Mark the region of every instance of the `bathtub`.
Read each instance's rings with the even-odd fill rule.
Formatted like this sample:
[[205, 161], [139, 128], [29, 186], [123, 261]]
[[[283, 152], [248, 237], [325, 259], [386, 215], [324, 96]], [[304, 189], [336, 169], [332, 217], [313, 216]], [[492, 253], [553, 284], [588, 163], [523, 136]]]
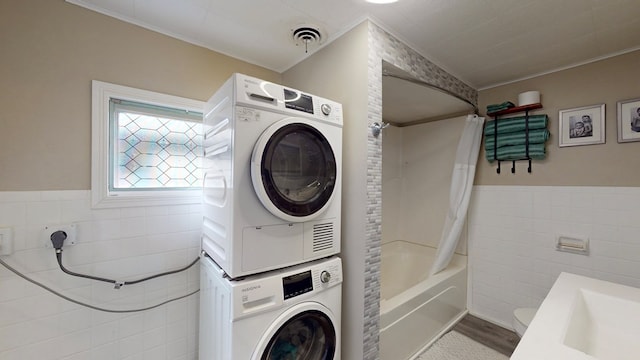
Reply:
[[428, 273], [435, 257], [436, 249], [403, 241], [394, 241], [382, 245], [381, 258], [380, 346], [380, 360], [393, 360], [414, 359], [423, 350], [430, 345], [453, 326], [466, 314], [467, 278], [467, 257], [455, 254], [448, 268], [429, 278]]

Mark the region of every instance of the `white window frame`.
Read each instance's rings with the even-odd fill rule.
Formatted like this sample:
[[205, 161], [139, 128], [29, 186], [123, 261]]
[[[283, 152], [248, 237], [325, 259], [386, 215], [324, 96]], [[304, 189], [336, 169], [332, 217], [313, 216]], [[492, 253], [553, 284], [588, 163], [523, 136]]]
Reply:
[[134, 207], [167, 205], [196, 204], [201, 202], [202, 189], [158, 190], [151, 190], [137, 191], [133, 190], [121, 191], [113, 191], [109, 189], [110, 160], [109, 139], [109, 102], [111, 98], [140, 102], [154, 105], [188, 110], [203, 113], [205, 102], [118, 85], [94, 80], [92, 84], [92, 154], [91, 177], [91, 199], [93, 208]]

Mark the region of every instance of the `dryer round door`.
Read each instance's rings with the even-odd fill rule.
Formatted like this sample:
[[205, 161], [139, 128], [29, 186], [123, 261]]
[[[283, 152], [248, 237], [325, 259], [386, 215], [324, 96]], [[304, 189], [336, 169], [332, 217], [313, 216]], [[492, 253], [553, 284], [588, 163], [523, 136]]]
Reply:
[[302, 222], [310, 220], [322, 214], [329, 204], [333, 196], [338, 174], [335, 155], [330, 142], [312, 122], [298, 118], [286, 118], [272, 125], [263, 132], [254, 147], [251, 164], [251, 173], [254, 189], [261, 202], [270, 213], [284, 220], [294, 222]]
[[315, 302], [308, 302], [299, 304], [289, 309], [279, 316], [269, 328], [259, 343], [251, 359], [256, 360], [280, 360], [284, 359], [299, 360], [333, 360], [336, 355], [338, 336], [335, 326], [336, 322], [331, 313], [328, 309]]

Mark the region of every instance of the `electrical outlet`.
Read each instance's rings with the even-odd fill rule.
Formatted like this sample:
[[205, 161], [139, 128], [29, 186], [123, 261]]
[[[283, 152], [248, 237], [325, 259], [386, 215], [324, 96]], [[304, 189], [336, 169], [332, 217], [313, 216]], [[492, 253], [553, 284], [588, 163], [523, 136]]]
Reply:
[[43, 239], [45, 243], [45, 247], [52, 248], [53, 246], [51, 242], [51, 236], [54, 232], [59, 231], [63, 231], [68, 235], [64, 242], [65, 247], [66, 246], [76, 245], [76, 225], [72, 223], [71, 224], [67, 224], [47, 225], [43, 230]]
[[0, 255], [11, 255], [13, 252], [13, 232], [11, 227], [0, 228]]

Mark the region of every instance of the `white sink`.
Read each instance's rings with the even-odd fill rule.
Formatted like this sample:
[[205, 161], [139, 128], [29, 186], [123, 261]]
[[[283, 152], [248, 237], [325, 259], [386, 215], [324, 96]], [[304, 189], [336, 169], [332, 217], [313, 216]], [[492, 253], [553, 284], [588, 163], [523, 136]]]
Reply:
[[638, 337], [640, 333], [640, 303], [580, 288], [574, 301], [573, 310], [564, 339], [564, 344], [592, 356], [597, 359], [638, 359], [640, 355], [640, 345]]
[[513, 360], [584, 360], [588, 359], [609, 360], [635, 360], [640, 358], [640, 289], [572, 274], [562, 273], [545, 299], [511, 358]]

